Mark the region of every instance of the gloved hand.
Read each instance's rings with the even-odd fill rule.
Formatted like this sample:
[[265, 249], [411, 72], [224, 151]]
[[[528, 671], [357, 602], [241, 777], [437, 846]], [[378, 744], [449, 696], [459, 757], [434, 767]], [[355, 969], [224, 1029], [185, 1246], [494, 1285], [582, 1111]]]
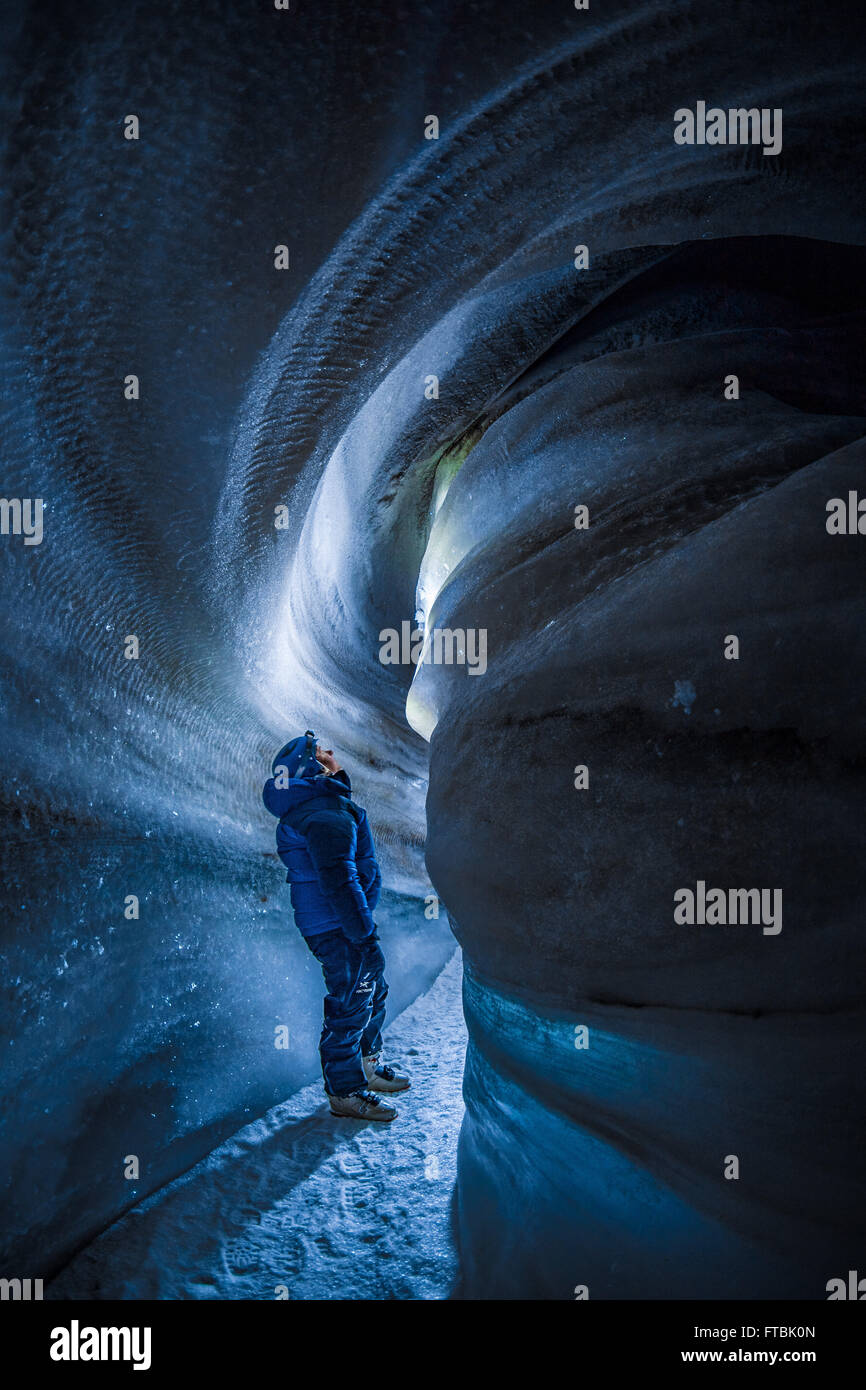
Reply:
[[343, 936], [355, 947], [362, 950], [369, 944], [379, 942], [379, 938], [377, 925], [374, 923], [373, 930], [364, 936], [349, 935], [343, 927]]

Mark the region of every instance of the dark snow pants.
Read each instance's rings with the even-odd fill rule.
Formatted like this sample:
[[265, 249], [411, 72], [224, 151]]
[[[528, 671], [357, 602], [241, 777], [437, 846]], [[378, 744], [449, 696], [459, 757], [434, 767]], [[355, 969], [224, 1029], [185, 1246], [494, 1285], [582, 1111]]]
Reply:
[[307, 938], [307, 945], [321, 964], [327, 992], [324, 1002], [324, 1024], [320, 1041], [320, 1052], [325, 1088], [329, 1094], [346, 1095], [367, 1085], [361, 1057], [380, 1053], [382, 1045], [381, 1032], [384, 1020], [388, 987], [384, 977], [385, 963], [377, 932], [359, 942], [352, 942], [338, 929]]

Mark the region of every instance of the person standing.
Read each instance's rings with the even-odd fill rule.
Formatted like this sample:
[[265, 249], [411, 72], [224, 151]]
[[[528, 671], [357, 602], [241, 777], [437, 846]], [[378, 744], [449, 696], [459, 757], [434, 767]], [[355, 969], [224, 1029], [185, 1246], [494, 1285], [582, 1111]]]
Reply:
[[379, 899], [381, 876], [365, 810], [352, 800], [349, 774], [337, 763], [333, 750], [320, 747], [312, 730], [288, 742], [273, 759], [272, 772], [263, 789], [264, 805], [279, 821], [276, 830], [277, 851], [287, 870], [295, 922], [322, 968], [326, 991], [323, 1027], [319, 1046], [325, 1090], [334, 1116], [391, 1122], [399, 1112], [381, 1096], [409, 1089], [410, 1080], [382, 1062], [382, 1030], [388, 993], [384, 957], [372, 913]]

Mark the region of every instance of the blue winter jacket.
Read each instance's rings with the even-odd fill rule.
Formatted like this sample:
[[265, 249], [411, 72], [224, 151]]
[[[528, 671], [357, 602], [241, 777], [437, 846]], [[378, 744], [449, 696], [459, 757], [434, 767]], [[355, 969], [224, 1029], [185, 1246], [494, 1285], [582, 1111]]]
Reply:
[[365, 939], [376, 928], [371, 914], [379, 899], [381, 878], [366, 812], [351, 800], [351, 782], [344, 770], [330, 776], [324, 774], [290, 779], [288, 787], [277, 787], [272, 776], [262, 789], [265, 807], [280, 820], [276, 832], [277, 851], [287, 870], [286, 881], [291, 884], [291, 900], [297, 926], [306, 938], [339, 928], [350, 941]]

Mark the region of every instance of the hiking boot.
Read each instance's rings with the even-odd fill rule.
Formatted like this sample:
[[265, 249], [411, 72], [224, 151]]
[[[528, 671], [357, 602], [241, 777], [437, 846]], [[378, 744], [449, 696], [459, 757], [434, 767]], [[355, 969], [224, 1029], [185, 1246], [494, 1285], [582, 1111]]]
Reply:
[[331, 1112], [335, 1116], [385, 1122], [392, 1121], [397, 1115], [397, 1110], [381, 1101], [371, 1090], [360, 1090], [354, 1093], [344, 1096], [328, 1094]]
[[373, 1055], [362, 1057], [363, 1065], [370, 1091], [389, 1093], [401, 1091], [409, 1088], [411, 1083], [408, 1077], [398, 1073], [388, 1065], [380, 1065], [378, 1056]]

